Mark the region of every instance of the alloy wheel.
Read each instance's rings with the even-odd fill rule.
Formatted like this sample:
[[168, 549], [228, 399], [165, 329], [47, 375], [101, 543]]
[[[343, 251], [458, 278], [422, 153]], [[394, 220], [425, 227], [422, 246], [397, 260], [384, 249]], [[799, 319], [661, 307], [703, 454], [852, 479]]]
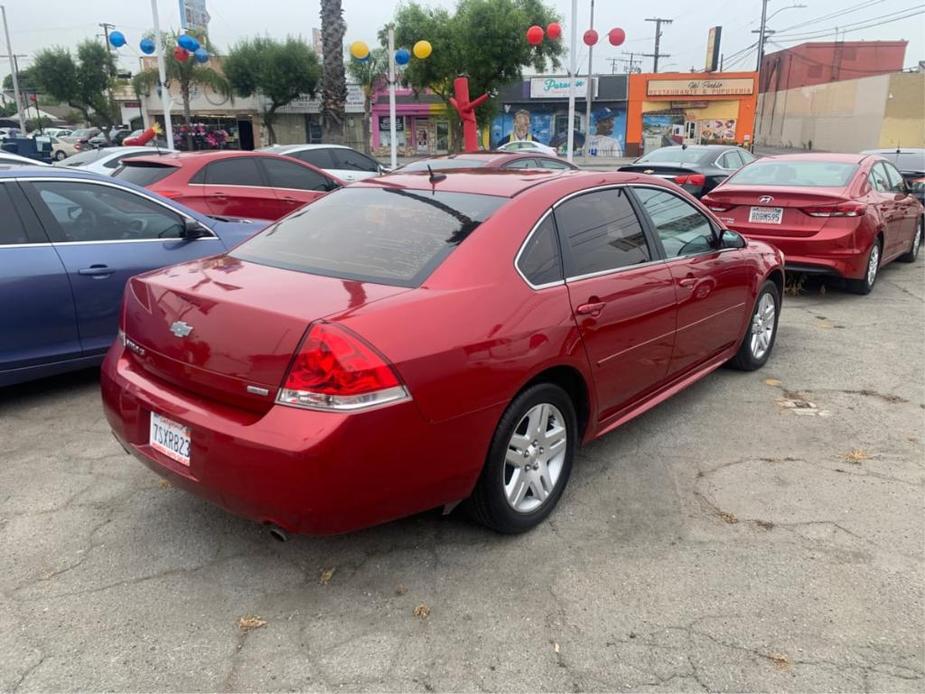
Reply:
[[925, 226], [921, 220], [918, 223], [915, 236], [913, 241], [913, 245], [911, 253], [913, 260], [917, 257], [920, 247], [922, 241], [922, 237], [925, 232]]
[[875, 241], [870, 253], [867, 271], [867, 280], [868, 286], [873, 286], [878, 272], [880, 256], [880, 250], [879, 245]]
[[776, 309], [774, 298], [770, 293], [764, 293], [760, 299], [752, 319], [750, 348], [753, 356], [756, 360], [761, 360], [770, 348], [775, 327]]
[[564, 465], [567, 448], [567, 432], [566, 421], [562, 413], [556, 406], [549, 403], [541, 403], [528, 410], [515, 428], [508, 444], [502, 480], [505, 498], [513, 510], [519, 513], [531, 513], [539, 509], [544, 504], [559, 482]]

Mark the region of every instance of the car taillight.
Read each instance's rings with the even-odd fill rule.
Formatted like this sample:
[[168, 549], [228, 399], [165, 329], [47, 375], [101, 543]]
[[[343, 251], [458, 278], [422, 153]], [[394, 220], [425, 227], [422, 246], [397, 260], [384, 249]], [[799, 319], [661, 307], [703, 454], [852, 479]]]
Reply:
[[677, 184], [682, 185], [687, 184], [700, 186], [704, 185], [706, 180], [705, 175], [701, 174], [690, 174], [686, 175], [681, 175], [677, 176], [672, 180]]
[[850, 202], [845, 202], [832, 205], [827, 205], [808, 207], [803, 208], [803, 212], [812, 217], [858, 217], [863, 215], [866, 211], [866, 205], [862, 203]]
[[292, 364], [277, 398], [279, 404], [326, 411], [352, 411], [410, 399], [408, 392], [387, 360], [372, 347], [348, 330], [326, 323], [315, 323], [311, 328]]

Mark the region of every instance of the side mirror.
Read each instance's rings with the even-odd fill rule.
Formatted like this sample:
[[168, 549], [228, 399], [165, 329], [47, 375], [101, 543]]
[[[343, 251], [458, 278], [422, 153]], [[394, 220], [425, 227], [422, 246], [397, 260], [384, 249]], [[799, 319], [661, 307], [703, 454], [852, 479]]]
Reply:
[[332, 180], [328, 180], [324, 185], [324, 191], [329, 192], [339, 189], [341, 186], [341, 184], [337, 182]]
[[208, 237], [212, 235], [211, 229], [209, 229], [199, 221], [192, 219], [186, 219], [183, 224], [182, 237], [187, 240], [194, 240], [199, 238]]
[[392, 168], [382, 165], [381, 164], [378, 168], [378, 174], [381, 175], [386, 175], [392, 172]]

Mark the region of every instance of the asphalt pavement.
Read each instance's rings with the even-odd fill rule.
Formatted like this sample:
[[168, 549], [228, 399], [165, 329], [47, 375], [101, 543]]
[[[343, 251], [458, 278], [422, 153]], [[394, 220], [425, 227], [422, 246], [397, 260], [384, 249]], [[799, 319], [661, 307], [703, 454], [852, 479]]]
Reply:
[[885, 267], [872, 296], [858, 297], [815, 285], [786, 300], [777, 345], [767, 368], [749, 375], [723, 369], [582, 451], [561, 505], [546, 523], [524, 536], [500, 537], [459, 516], [429, 513], [350, 535], [275, 542], [265, 530], [171, 487], [124, 453], [111, 437], [101, 412], [96, 373], [90, 371], [0, 391], [0, 691], [618, 691], [925, 691], [925, 344], [925, 262]]

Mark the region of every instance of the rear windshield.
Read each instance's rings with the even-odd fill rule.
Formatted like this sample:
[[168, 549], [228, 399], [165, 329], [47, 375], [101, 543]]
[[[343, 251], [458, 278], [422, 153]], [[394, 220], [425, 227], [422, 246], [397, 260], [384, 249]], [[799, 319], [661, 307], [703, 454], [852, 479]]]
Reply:
[[99, 159], [110, 152], [102, 149], [97, 150], [91, 150], [73, 155], [69, 157], [63, 162], [64, 166], [73, 167], [83, 166], [91, 163]]
[[384, 187], [348, 187], [329, 194], [276, 224], [239, 246], [231, 253], [232, 257], [265, 265], [326, 276], [400, 286], [416, 287], [476, 228], [508, 199], [502, 197], [461, 193], [420, 191]]
[[410, 163], [400, 168], [402, 173], [408, 172], [427, 171], [429, 165], [432, 170], [447, 170], [463, 168], [477, 168], [486, 166], [489, 160], [485, 158], [457, 158], [452, 159], [423, 160]]
[[158, 164], [150, 164], [139, 162], [124, 162], [123, 166], [114, 173], [114, 177], [145, 187], [155, 183], [165, 178], [172, 173], [176, 171], [176, 167]]
[[858, 170], [858, 165], [853, 163], [826, 161], [804, 161], [764, 159], [751, 163], [728, 179], [730, 184], [739, 185], [825, 187], [844, 188]]
[[925, 172], [925, 150], [916, 152], [902, 152], [898, 155], [894, 153], [881, 155], [890, 160], [902, 172]]
[[653, 151], [640, 158], [637, 163], [658, 162], [671, 162], [690, 163], [697, 162], [707, 154], [707, 151], [699, 148], [678, 148], [664, 148]]

